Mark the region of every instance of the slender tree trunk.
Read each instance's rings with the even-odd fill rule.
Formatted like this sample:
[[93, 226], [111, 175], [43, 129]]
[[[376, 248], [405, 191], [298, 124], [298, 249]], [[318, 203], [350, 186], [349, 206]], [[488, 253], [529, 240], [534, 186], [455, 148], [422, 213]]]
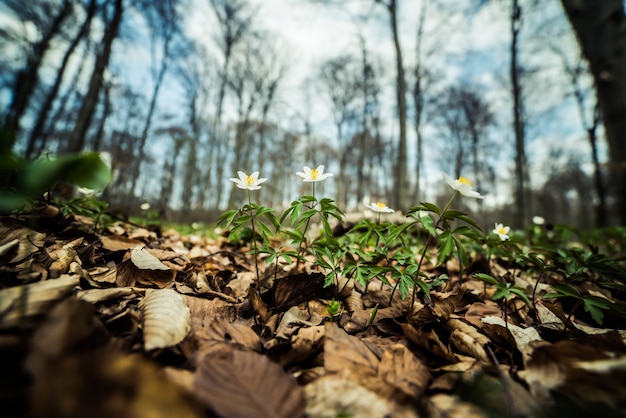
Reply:
[[422, 57], [422, 44], [425, 18], [426, 14], [427, 1], [423, 1], [420, 12], [420, 16], [417, 33], [416, 46], [416, 63], [414, 73], [413, 99], [415, 108], [414, 123], [416, 138], [416, 145], [415, 188], [414, 197], [416, 202], [420, 202], [421, 187], [420, 183], [421, 179], [423, 160], [423, 151], [422, 122], [424, 103], [423, 68]]
[[617, 202], [616, 209], [620, 225], [626, 225], [626, 144], [625, 140], [626, 128], [626, 18], [623, 0], [562, 0], [562, 4], [572, 26], [577, 35], [584, 55], [588, 60], [595, 83], [598, 100], [609, 148], [610, 161], [609, 174]]
[[397, 151], [397, 160], [394, 169], [394, 182], [393, 199], [395, 208], [399, 210], [404, 210], [408, 208], [408, 200], [407, 196], [409, 191], [407, 173], [407, 143], [406, 120], [406, 86], [402, 53], [399, 36], [399, 32], [397, 18], [397, 0], [390, 0], [387, 6], [390, 16], [393, 39], [396, 56], [396, 97], [398, 110], [399, 126], [399, 139]]
[[54, 101], [57, 97], [64, 77], [68, 62], [74, 51], [80, 42], [88, 32], [96, 9], [96, 0], [90, 0], [87, 10], [87, 14], [83, 23], [68, 47], [57, 72], [54, 82], [46, 97], [42, 106], [39, 111], [34, 127], [30, 133], [25, 154], [27, 158], [35, 157], [34, 153], [36, 148], [36, 141], [40, 140], [47, 120]]
[[6, 126], [13, 137], [16, 137], [20, 131], [20, 121], [28, 106], [30, 100], [39, 80], [38, 74], [44, 57], [50, 46], [51, 40], [59, 33], [64, 22], [72, 12], [72, 1], [65, 0], [61, 8], [55, 17], [50, 27], [42, 36], [41, 40], [34, 45], [23, 70], [18, 73], [13, 91], [13, 99], [8, 109], [5, 120]]
[[511, 59], [510, 64], [510, 70], [513, 104], [514, 130], [515, 138], [515, 206], [516, 211], [514, 222], [515, 226], [519, 228], [524, 226], [528, 218], [527, 183], [528, 178], [526, 154], [525, 151], [525, 132], [524, 125], [522, 89], [521, 89], [518, 58], [518, 39], [521, 22], [521, 10], [518, 0], [512, 0], [511, 19], [510, 18], [512, 36], [510, 48]]
[[600, 112], [596, 103], [592, 124], [587, 128], [587, 131], [592, 153], [592, 160], [594, 168], [594, 185], [598, 202], [595, 207], [596, 213], [596, 227], [606, 227], [608, 224], [608, 214], [606, 200], [606, 189], [603, 175], [598, 153], [598, 147], [597, 128], [600, 122]]
[[97, 57], [91, 77], [88, 90], [83, 104], [77, 117], [75, 126], [69, 138], [68, 144], [65, 150], [67, 152], [79, 152], [84, 149], [86, 134], [92, 119], [102, 84], [103, 75], [108, 63], [113, 42], [117, 36], [118, 30], [121, 22], [124, 9], [124, 0], [115, 0], [115, 4], [113, 16], [111, 20], [107, 25], [101, 43], [102, 50]]
[[137, 158], [137, 163], [133, 165], [133, 168], [131, 176], [131, 193], [136, 186], [140, 171], [141, 163], [145, 158], [145, 147], [150, 129], [151, 127], [158, 97], [163, 80], [168, 68], [170, 59], [170, 47], [171, 37], [167, 35], [164, 40], [163, 55], [156, 79], [144, 125], [137, 146], [138, 153]]

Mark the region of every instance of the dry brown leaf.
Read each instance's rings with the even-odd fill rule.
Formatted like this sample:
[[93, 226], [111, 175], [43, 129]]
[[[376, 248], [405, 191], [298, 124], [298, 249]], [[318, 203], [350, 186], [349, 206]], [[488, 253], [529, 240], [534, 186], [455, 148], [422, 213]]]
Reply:
[[103, 289], [89, 289], [80, 291], [75, 294], [77, 298], [86, 302], [93, 303], [114, 299], [116, 299], [131, 295], [135, 292], [133, 288], [119, 288], [115, 288]]
[[352, 313], [362, 311], [364, 308], [362, 298], [360, 293], [354, 289], [345, 297], [345, 304], [349, 312]]
[[328, 371], [338, 372], [344, 370], [358, 370], [368, 372], [374, 375], [377, 374], [379, 360], [372, 352], [363, 341], [356, 337], [348, 334], [334, 323], [327, 322], [325, 326], [324, 357], [325, 366]]
[[397, 324], [402, 328], [404, 335], [408, 340], [445, 361], [451, 363], [456, 363], [458, 360], [457, 355], [454, 354], [449, 347], [442, 342], [439, 336], [434, 329], [425, 327], [417, 329], [410, 324], [401, 322]]
[[536, 329], [531, 327], [527, 328], [522, 328], [510, 323], [506, 324], [502, 318], [493, 316], [489, 316], [481, 319], [483, 323], [496, 325], [509, 330], [515, 341], [516, 346], [520, 352], [523, 352], [526, 346], [533, 341], [543, 341]]
[[106, 266], [90, 268], [87, 272], [91, 279], [98, 283], [108, 283], [112, 284], [115, 283], [117, 276], [117, 265], [113, 262], [109, 262]]
[[385, 351], [379, 366], [379, 374], [385, 381], [401, 391], [408, 396], [417, 399], [423, 394], [431, 379], [431, 375], [427, 366], [418, 358], [405, 346], [401, 344], [396, 344]]
[[368, 389], [352, 379], [342, 374], [334, 374], [319, 377], [304, 387], [306, 402], [306, 416], [312, 418], [322, 418], [344, 416], [349, 416], [355, 418], [385, 418], [389, 417], [400, 418], [418, 418], [417, 413], [409, 406], [398, 405], [376, 392]]
[[261, 351], [262, 347], [261, 340], [248, 323], [241, 320], [233, 320], [228, 317], [219, 317], [210, 322], [208, 326], [197, 330], [194, 334], [195, 339], [199, 342], [198, 352], [196, 356], [198, 361], [204, 357], [211, 354], [215, 351], [222, 353], [230, 351], [238, 347], [250, 349], [256, 351]]
[[334, 296], [332, 287], [324, 288], [324, 274], [315, 272], [313, 273], [301, 273], [285, 277], [279, 280], [274, 283], [274, 288], [275, 308], [281, 310], [318, 297], [325, 299], [329, 299]]
[[253, 352], [235, 350], [225, 359], [217, 359], [209, 357], [205, 357], [196, 373], [196, 380], [194, 386], [196, 397], [221, 416], [232, 418], [295, 418], [302, 417], [304, 413], [304, 401], [302, 389], [294, 378], [267, 357]]
[[131, 255], [131, 260], [134, 265], [138, 268], [142, 270], [170, 270], [170, 268], [166, 266], [157, 258], [148, 251], [141, 245], [138, 245], [132, 250]]
[[309, 314], [305, 308], [298, 306], [294, 306], [284, 313], [276, 330], [276, 337], [285, 339], [289, 339], [296, 330], [295, 328], [303, 325], [312, 326], [318, 325], [320, 323], [313, 323], [309, 321]]
[[193, 333], [198, 330], [209, 326], [212, 321], [219, 320], [226, 318], [230, 321], [235, 320], [235, 313], [231, 304], [225, 301], [218, 299], [206, 299], [187, 295], [183, 295], [183, 298], [191, 313], [191, 329]]
[[626, 361], [622, 352], [620, 357], [616, 357], [617, 353], [604, 353], [596, 347], [584, 345], [571, 341], [561, 341], [554, 344], [540, 343], [533, 348], [532, 344], [526, 349], [530, 351], [525, 365], [525, 369], [517, 373], [526, 381], [532, 393], [542, 399], [550, 399], [553, 392], [558, 390], [566, 393], [583, 402], [603, 404], [612, 408], [617, 408], [626, 398]]
[[482, 334], [474, 327], [458, 319], [451, 318], [446, 323], [447, 327], [452, 330], [450, 337], [450, 341], [460, 350], [465, 353], [471, 355], [481, 361], [490, 362], [484, 348], [490, 341], [486, 336]]
[[142, 242], [136, 239], [132, 239], [121, 235], [111, 235], [109, 236], [102, 236], [100, 239], [102, 243], [102, 248], [103, 248], [109, 251], [113, 251], [131, 250], [139, 246], [143, 246]]
[[183, 299], [182, 295], [171, 289], [147, 289], [145, 298], [139, 304], [142, 314], [142, 321], [144, 341], [144, 349], [148, 351], [159, 348], [169, 347], [180, 343], [187, 335], [191, 327], [191, 321], [190, 312]]
[[46, 313], [53, 304], [68, 294], [73, 288], [79, 284], [79, 277], [76, 275], [63, 275], [56, 279], [37, 282], [31, 284], [7, 288], [0, 290], [0, 317], [2, 320], [0, 323], [0, 328], [6, 328], [18, 325], [26, 324], [34, 317]]

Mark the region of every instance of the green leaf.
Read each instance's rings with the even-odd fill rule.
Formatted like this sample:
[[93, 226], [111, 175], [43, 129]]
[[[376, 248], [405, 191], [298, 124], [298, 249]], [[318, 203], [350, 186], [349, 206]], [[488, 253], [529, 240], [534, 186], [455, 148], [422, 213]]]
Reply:
[[439, 265], [446, 261], [452, 253], [454, 246], [454, 242], [453, 237], [449, 231], [444, 231], [439, 238], [439, 251], [437, 259], [438, 266]]
[[530, 300], [523, 289], [518, 287], [512, 287], [509, 289], [511, 293], [513, 293], [519, 297], [530, 307], [532, 307], [532, 304]]
[[431, 236], [435, 237], [436, 236], [436, 232], [435, 223], [433, 219], [430, 215], [424, 215], [419, 219], [425, 229], [429, 232]]
[[508, 298], [510, 294], [510, 290], [507, 288], [498, 288], [494, 293], [492, 297], [493, 300], [497, 300], [502, 298], [506, 299]]
[[484, 273], [475, 273], [474, 277], [493, 285], [498, 286], [499, 284], [498, 280], [496, 279], [492, 276], [488, 274]]

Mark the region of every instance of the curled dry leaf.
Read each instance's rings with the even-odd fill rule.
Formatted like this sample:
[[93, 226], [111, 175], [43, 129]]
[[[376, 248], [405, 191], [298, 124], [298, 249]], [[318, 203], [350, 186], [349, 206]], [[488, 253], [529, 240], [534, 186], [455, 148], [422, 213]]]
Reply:
[[446, 323], [447, 327], [452, 330], [450, 337], [450, 341], [461, 351], [472, 356], [478, 360], [488, 362], [489, 360], [486, 352], [484, 346], [491, 342], [488, 338], [471, 325], [468, 324], [458, 319], [449, 319]]
[[170, 289], [150, 289], [146, 291], [146, 295], [139, 305], [142, 313], [142, 319], [144, 338], [144, 349], [148, 351], [159, 348], [169, 347], [180, 343], [187, 335], [191, 327], [191, 319], [190, 312], [181, 295], [175, 291]]

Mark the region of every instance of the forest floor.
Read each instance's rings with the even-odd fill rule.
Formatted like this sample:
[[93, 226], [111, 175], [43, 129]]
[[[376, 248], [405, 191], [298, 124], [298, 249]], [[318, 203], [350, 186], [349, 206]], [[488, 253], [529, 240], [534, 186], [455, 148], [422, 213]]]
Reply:
[[[454, 260], [444, 265], [449, 282], [432, 292], [430, 301], [421, 296], [411, 308], [411, 296], [402, 301], [397, 291], [390, 305], [391, 289], [377, 280], [370, 280], [366, 289], [350, 281], [324, 288], [324, 274], [312, 263], [264, 268], [260, 292], [256, 283], [255, 264], [248, 248], [223, 238], [208, 239], [117, 223], [97, 229], [92, 218], [63, 214], [54, 206], [44, 206], [32, 212], [0, 218], [0, 412], [1, 416], [66, 417], [531, 417], [626, 417], [626, 321], [607, 312], [601, 327], [580, 309], [571, 309], [563, 299], [534, 297], [531, 307], [516, 297], [500, 303], [491, 300], [495, 289], [465, 273], [461, 279]], [[468, 271], [514, 276], [515, 284], [539, 295], [549, 290], [550, 276], [537, 285], [538, 273], [518, 268], [507, 272], [507, 263], [495, 257], [474, 259]], [[328, 307], [335, 300], [342, 302], [332, 319]], [[436, 273], [434, 265], [424, 264], [426, 274]], [[598, 293], [585, 281], [585, 293]]]

